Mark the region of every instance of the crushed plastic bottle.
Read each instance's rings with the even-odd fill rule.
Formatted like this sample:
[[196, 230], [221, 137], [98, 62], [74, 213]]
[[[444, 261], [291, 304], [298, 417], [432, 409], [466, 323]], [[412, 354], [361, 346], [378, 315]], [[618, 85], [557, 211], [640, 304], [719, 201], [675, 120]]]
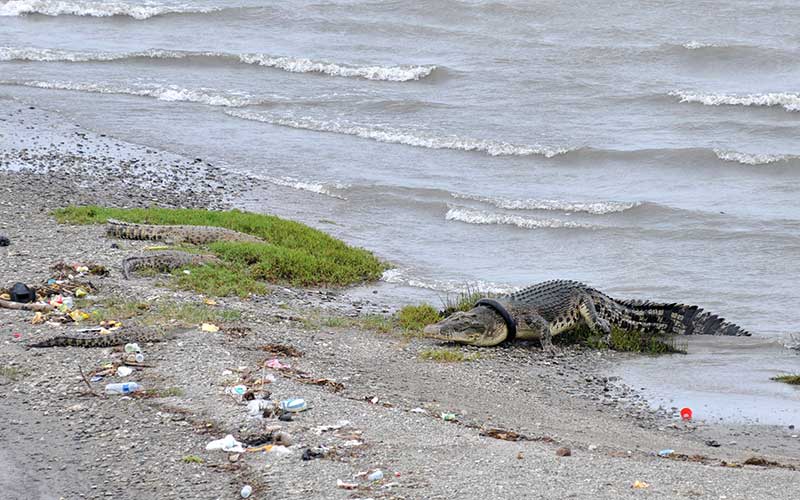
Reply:
[[120, 377], [125, 377], [129, 375], [133, 372], [133, 369], [129, 367], [125, 366], [118, 366], [116, 374]]
[[291, 398], [280, 402], [280, 409], [287, 412], [301, 412], [307, 409], [307, 404], [305, 400], [301, 398]]
[[379, 469], [367, 475], [367, 479], [370, 481], [378, 481], [382, 479], [383, 479], [384, 475], [383, 471]]
[[105, 394], [129, 394], [140, 391], [143, 389], [141, 385], [135, 382], [131, 382], [127, 383], [114, 383], [106, 385], [105, 390]]

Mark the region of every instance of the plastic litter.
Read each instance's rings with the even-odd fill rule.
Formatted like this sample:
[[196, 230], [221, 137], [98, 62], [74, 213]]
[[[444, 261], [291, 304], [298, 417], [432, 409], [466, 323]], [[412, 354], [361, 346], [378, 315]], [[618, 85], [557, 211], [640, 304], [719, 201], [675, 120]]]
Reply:
[[11, 245], [10, 244], [10, 240], [7, 236], [1, 235], [0, 236], [0, 247], [3, 247]]
[[307, 409], [307, 404], [305, 400], [301, 398], [291, 398], [280, 402], [280, 409], [287, 412], [301, 412]]
[[424, 414], [428, 413], [427, 412], [425, 409], [421, 408], [414, 408], [410, 410], [411, 413]]
[[125, 377], [129, 375], [133, 372], [133, 369], [129, 367], [125, 366], [119, 366], [117, 369], [117, 376], [121, 377]]
[[206, 450], [221, 450], [226, 452], [243, 453], [245, 450], [241, 442], [237, 441], [230, 433], [223, 438], [209, 442], [206, 446]]
[[290, 366], [288, 365], [283, 364], [276, 358], [275, 358], [266, 362], [266, 366], [269, 368], [274, 369], [280, 369], [287, 368]]
[[124, 346], [124, 350], [126, 353], [130, 353], [141, 352], [141, 349], [138, 343], [129, 343]]
[[378, 481], [384, 478], [384, 474], [380, 469], [370, 473], [366, 478], [370, 481]]
[[34, 290], [23, 283], [18, 282], [13, 285], [10, 291], [10, 300], [14, 302], [23, 303], [27, 303], [36, 301], [36, 295]]
[[247, 498], [252, 494], [252, 487], [249, 485], [245, 485], [242, 489], [240, 493], [241, 497], [246, 499]]
[[213, 324], [207, 323], [203, 323], [201, 327], [202, 332], [207, 332], [212, 333], [220, 331], [219, 327]]
[[337, 487], [342, 489], [346, 489], [350, 490], [359, 488], [357, 483], [351, 483], [345, 482], [339, 479], [337, 481]]
[[675, 450], [671, 449], [663, 449], [658, 452], [658, 455], [661, 457], [667, 457], [673, 454]]
[[230, 394], [238, 396], [243, 396], [247, 391], [247, 387], [244, 385], [237, 385], [235, 386], [226, 388], [225, 392], [226, 394]]
[[681, 418], [685, 421], [688, 421], [692, 419], [693, 413], [691, 409], [692, 408], [685, 407], [680, 410], [680, 414]]
[[272, 407], [272, 402], [267, 400], [259, 399], [255, 399], [248, 402], [248, 414], [253, 417], [257, 417], [261, 415], [265, 409]]
[[103, 380], [104, 377], [100, 375], [95, 375], [90, 378], [90, 382], [98, 382], [102, 380]]
[[144, 355], [141, 353], [136, 353], [135, 357], [134, 358], [137, 363], [143, 363], [145, 359]]
[[106, 385], [105, 390], [105, 394], [130, 394], [134, 392], [142, 391], [142, 386], [134, 381], [129, 383], [114, 383]]
[[456, 419], [456, 415], [453, 413], [442, 413], [441, 416], [442, 420], [447, 421], [455, 421]]
[[644, 489], [649, 488], [649, 484], [643, 481], [642, 481], [637, 480], [633, 483], [632, 488], [637, 489]]

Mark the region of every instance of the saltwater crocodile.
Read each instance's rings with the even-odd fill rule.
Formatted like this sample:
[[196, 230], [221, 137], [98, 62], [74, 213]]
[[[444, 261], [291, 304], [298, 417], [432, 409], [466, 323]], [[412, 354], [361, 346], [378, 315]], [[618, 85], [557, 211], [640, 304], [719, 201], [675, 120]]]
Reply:
[[540, 283], [504, 296], [479, 300], [471, 311], [455, 313], [436, 324], [427, 326], [424, 330], [425, 335], [437, 339], [479, 346], [493, 346], [510, 339], [540, 339], [544, 349], [552, 350], [552, 336], [571, 329], [583, 322], [596, 333], [604, 334], [605, 343], [610, 344], [611, 325], [624, 330], [656, 334], [669, 334], [688, 335], [697, 334], [749, 336], [747, 331], [695, 306], [632, 300], [618, 300], [576, 281], [555, 280]]
[[172, 251], [168, 251], [139, 256], [134, 256], [125, 258], [122, 263], [123, 275], [128, 280], [132, 271], [143, 268], [150, 268], [162, 271], [170, 271], [174, 269], [189, 265], [197, 265], [213, 263], [222, 263], [216, 256], [205, 254], [194, 254], [186, 252]]
[[69, 346], [80, 347], [109, 347], [127, 344], [128, 343], [142, 343], [161, 342], [169, 339], [171, 335], [160, 332], [156, 330], [135, 326], [111, 331], [107, 333], [91, 332], [79, 332], [68, 334], [54, 336], [28, 345], [27, 348], [39, 348]]
[[221, 227], [192, 225], [155, 225], [131, 223], [108, 218], [107, 225], [107, 235], [124, 239], [153, 240], [163, 241], [171, 243], [186, 243], [201, 245], [219, 241], [236, 241], [265, 243], [262, 239], [248, 234]]

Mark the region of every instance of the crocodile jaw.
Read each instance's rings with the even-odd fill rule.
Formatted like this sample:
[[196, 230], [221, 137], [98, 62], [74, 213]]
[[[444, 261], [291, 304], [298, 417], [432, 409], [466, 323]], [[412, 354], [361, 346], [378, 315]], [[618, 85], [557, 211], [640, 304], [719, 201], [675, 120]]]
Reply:
[[508, 334], [506, 326], [502, 319], [498, 321], [497, 316], [485, 307], [481, 307], [465, 312], [458, 312], [439, 322], [425, 327], [422, 333], [427, 337], [445, 341], [477, 346], [494, 346], [505, 340]]

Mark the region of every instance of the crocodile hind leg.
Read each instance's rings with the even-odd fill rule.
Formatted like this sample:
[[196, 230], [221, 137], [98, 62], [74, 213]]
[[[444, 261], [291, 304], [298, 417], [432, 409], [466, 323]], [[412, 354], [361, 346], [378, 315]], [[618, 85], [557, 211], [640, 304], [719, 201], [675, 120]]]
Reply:
[[583, 319], [592, 331], [596, 333], [602, 333], [604, 336], [603, 340], [606, 345], [610, 347], [611, 341], [611, 328], [608, 321], [598, 316], [595, 306], [594, 301], [590, 295], [583, 293], [579, 296], [578, 309]]

